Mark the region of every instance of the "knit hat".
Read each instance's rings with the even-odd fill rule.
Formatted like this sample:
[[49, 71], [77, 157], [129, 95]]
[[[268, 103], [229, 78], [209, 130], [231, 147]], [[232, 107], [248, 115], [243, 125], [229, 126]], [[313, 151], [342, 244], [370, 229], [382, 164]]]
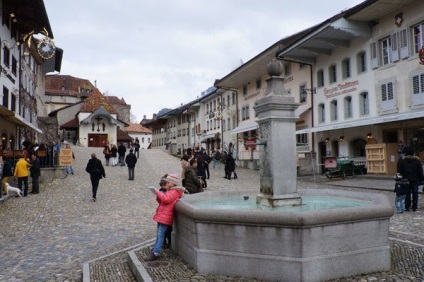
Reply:
[[176, 185], [180, 184], [179, 183], [179, 179], [178, 175], [174, 174], [168, 174], [167, 178], [166, 176], [166, 181]]

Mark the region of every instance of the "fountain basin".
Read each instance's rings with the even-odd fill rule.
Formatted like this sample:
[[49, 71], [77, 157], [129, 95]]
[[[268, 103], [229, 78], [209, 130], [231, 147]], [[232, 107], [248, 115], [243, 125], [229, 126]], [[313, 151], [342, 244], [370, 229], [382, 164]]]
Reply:
[[208, 202], [228, 198], [236, 198], [245, 203], [244, 196], [249, 196], [249, 202], [257, 197], [257, 190], [246, 191], [212, 192], [204, 192], [182, 198], [177, 204], [173, 235], [173, 250], [188, 264], [201, 274], [228, 275], [262, 279], [270, 281], [319, 281], [390, 269], [389, 220], [393, 213], [393, 207], [385, 195], [323, 189], [300, 189], [296, 192], [303, 197], [339, 198], [341, 201], [354, 202], [353, 206], [304, 210], [294, 207], [291, 211], [257, 208], [243, 208], [235, 209], [215, 208], [213, 204], [208, 206]]

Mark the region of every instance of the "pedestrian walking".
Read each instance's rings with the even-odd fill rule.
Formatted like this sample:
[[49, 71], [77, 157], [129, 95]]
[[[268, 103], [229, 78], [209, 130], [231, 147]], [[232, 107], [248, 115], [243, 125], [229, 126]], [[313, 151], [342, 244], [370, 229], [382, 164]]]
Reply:
[[135, 166], [137, 162], [137, 158], [133, 152], [133, 149], [130, 149], [129, 154], [126, 156], [125, 161], [127, 165], [129, 174], [129, 180], [134, 180], [134, 176]]
[[125, 166], [124, 157], [125, 159], [126, 147], [122, 144], [124, 143], [120, 143], [120, 145], [118, 147], [119, 162], [121, 166]]
[[202, 183], [202, 188], [207, 188], [207, 184], [206, 180], [207, 174], [207, 162], [204, 160], [203, 155], [204, 154], [199, 154], [197, 158], [197, 175], [200, 179]]
[[[28, 168], [30, 167], [30, 163], [25, 159], [24, 155], [21, 155], [18, 161], [15, 166], [14, 172], [14, 176], [18, 178], [18, 187], [21, 191], [22, 192], [23, 191], [23, 196], [26, 197], [28, 194], [28, 180], [29, 172]], [[23, 189], [22, 191], [22, 185], [24, 185], [24, 191]]]
[[105, 178], [106, 178], [105, 171], [103, 166], [100, 160], [98, 160], [95, 153], [91, 153], [91, 158], [88, 163], [86, 167], [86, 172], [90, 174], [90, 178], [92, 185], [92, 201], [95, 202], [96, 200], [97, 192], [99, 184], [100, 179]]
[[115, 144], [113, 144], [111, 150], [111, 154], [112, 166], [116, 166], [117, 164], [117, 158], [118, 150]]
[[168, 230], [169, 226], [172, 226], [175, 212], [174, 209], [176, 203], [181, 197], [185, 188], [178, 186], [178, 176], [175, 174], [168, 174], [165, 179], [168, 184], [161, 188], [167, 191], [164, 193], [159, 191], [155, 191], [156, 199], [159, 204], [154, 215], [153, 219], [157, 224], [157, 234], [156, 241], [152, 249], [151, 253], [147, 256], [143, 258], [146, 261], [152, 261], [157, 260], [162, 249], [167, 230]]
[[413, 212], [417, 211], [418, 205], [418, 194], [419, 186], [424, 178], [423, 174], [423, 170], [419, 158], [415, 156], [415, 152], [413, 148], [406, 145], [403, 150], [404, 158], [399, 159], [397, 167], [397, 172], [401, 174], [403, 178], [409, 180], [409, 190], [406, 195], [405, 202], [405, 211], [410, 211], [411, 205], [411, 193], [412, 195], [412, 210]]
[[41, 169], [40, 171], [41, 165], [40, 159], [36, 156], [38, 155], [34, 154], [31, 157], [30, 177], [32, 178], [32, 189], [30, 193], [33, 194], [38, 194], [39, 192], [39, 178], [41, 174]]
[[213, 156], [213, 169], [220, 169], [221, 157], [221, 153], [218, 148], [214, 153]]
[[134, 145], [135, 154], [138, 159], [139, 157], [140, 142], [138, 138], [139, 137], [136, 137]]
[[106, 166], [109, 166], [109, 162], [111, 157], [111, 151], [109, 145], [110, 144], [105, 144], [103, 151], [103, 153], [105, 157], [106, 162]]

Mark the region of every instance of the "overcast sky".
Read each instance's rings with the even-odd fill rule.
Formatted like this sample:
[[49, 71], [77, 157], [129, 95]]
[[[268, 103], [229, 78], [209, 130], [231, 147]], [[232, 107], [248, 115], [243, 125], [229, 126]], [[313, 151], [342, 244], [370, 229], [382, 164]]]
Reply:
[[163, 108], [174, 108], [193, 100], [213, 84], [215, 80], [223, 77], [240, 65], [241, 61], [246, 62], [275, 43], [280, 39], [321, 22], [334, 15], [364, 1], [360, 0], [324, 0], [320, 1], [308, 0], [271, 0], [267, 1], [251, 0], [164, 0], [160, 1], [134, 0], [44, 0], [54, 37], [55, 44], [64, 50], [61, 70], [61, 74], [90, 80], [103, 93], [124, 98], [139, 123], [145, 114], [149, 118]]

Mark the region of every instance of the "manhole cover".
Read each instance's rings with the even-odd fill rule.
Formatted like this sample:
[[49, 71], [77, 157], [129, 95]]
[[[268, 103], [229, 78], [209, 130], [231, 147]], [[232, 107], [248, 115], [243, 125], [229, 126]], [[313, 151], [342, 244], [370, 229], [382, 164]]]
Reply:
[[150, 262], [146, 262], [145, 265], [146, 267], [153, 268], [164, 268], [170, 266], [170, 262], [162, 261], [152, 261]]

